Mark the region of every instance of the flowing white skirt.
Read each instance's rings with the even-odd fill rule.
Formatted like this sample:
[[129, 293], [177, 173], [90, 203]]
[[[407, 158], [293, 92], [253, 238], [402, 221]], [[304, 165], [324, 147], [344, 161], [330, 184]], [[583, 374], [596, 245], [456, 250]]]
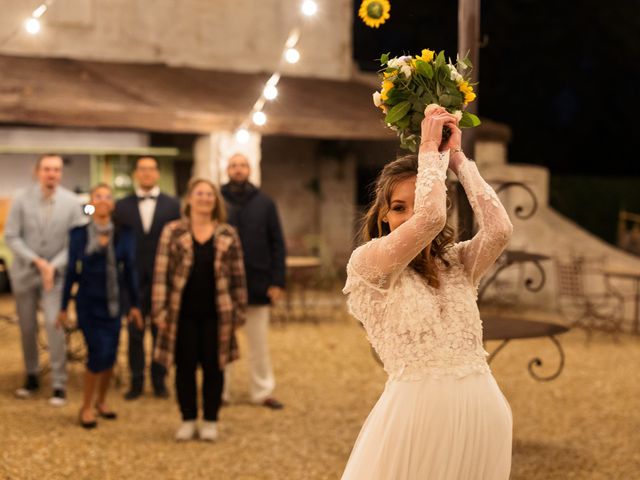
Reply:
[[368, 417], [358, 437], [341, 480], [507, 480], [510, 474], [512, 442], [512, 417], [510, 408], [491, 373], [481, 373], [462, 377], [428, 378], [418, 381], [389, 380], [383, 393]]

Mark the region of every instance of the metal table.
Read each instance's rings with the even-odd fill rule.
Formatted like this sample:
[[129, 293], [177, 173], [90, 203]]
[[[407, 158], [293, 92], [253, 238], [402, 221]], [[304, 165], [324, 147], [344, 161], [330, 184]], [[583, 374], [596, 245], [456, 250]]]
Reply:
[[537, 338], [548, 337], [558, 350], [559, 356], [559, 363], [557, 369], [550, 375], [543, 376], [536, 373], [533, 368], [543, 366], [543, 362], [538, 356], [528, 362], [528, 371], [533, 378], [539, 381], [549, 381], [558, 377], [564, 368], [565, 357], [564, 352], [560, 343], [554, 336], [567, 332], [569, 328], [565, 326], [548, 322], [540, 321], [526, 320], [510, 317], [497, 317], [489, 316], [483, 318], [483, 338], [485, 341], [490, 340], [502, 340], [499, 346], [491, 352], [487, 360], [490, 363], [494, 358], [511, 340], [518, 339]]

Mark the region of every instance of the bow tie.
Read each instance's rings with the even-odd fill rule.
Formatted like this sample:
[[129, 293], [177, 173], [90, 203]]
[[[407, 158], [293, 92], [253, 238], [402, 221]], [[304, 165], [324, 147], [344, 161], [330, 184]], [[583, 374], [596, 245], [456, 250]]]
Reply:
[[138, 202], [150, 199], [153, 200], [157, 200], [158, 197], [155, 195], [148, 194], [150, 195], [138, 196], [137, 195]]

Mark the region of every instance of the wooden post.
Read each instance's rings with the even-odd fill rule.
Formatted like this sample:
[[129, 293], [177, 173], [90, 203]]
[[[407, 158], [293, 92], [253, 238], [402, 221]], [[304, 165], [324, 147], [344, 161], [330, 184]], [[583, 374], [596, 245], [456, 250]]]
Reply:
[[[480, 11], [480, 0], [459, 0], [458, 15], [458, 54], [462, 58], [468, 53], [473, 66], [472, 77], [472, 82], [478, 82], [479, 66]], [[458, 183], [457, 194], [458, 218], [458, 234], [460, 240], [469, 239], [473, 233], [473, 214], [462, 186]], [[466, 129], [463, 135], [462, 147], [467, 157], [474, 158], [475, 152], [475, 129]], [[477, 100], [468, 106], [467, 112], [478, 114]], [[478, 94], [477, 85], [474, 89]]]

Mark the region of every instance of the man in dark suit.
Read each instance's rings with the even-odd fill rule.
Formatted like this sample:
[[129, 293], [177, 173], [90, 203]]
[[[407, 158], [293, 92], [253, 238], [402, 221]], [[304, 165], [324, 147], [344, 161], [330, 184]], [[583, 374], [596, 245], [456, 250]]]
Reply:
[[[145, 320], [145, 325], [150, 324], [149, 318], [151, 302], [151, 289], [153, 277], [155, 255], [160, 235], [166, 223], [180, 218], [180, 204], [176, 199], [161, 192], [158, 184], [160, 177], [158, 160], [150, 156], [143, 156], [136, 160], [133, 175], [136, 188], [134, 193], [118, 201], [115, 206], [114, 221], [132, 228], [136, 235], [136, 260], [139, 278], [139, 289], [141, 310]], [[139, 329], [131, 322], [128, 327], [129, 339], [128, 353], [131, 376], [130, 390], [125, 394], [125, 399], [132, 400], [137, 398], [143, 393], [145, 365], [144, 339], [146, 328]], [[159, 398], [168, 398], [168, 391], [165, 384], [166, 369], [157, 362], [151, 361], [151, 378], [155, 396]], [[157, 335], [157, 327], [151, 324], [151, 329], [154, 349]]]

